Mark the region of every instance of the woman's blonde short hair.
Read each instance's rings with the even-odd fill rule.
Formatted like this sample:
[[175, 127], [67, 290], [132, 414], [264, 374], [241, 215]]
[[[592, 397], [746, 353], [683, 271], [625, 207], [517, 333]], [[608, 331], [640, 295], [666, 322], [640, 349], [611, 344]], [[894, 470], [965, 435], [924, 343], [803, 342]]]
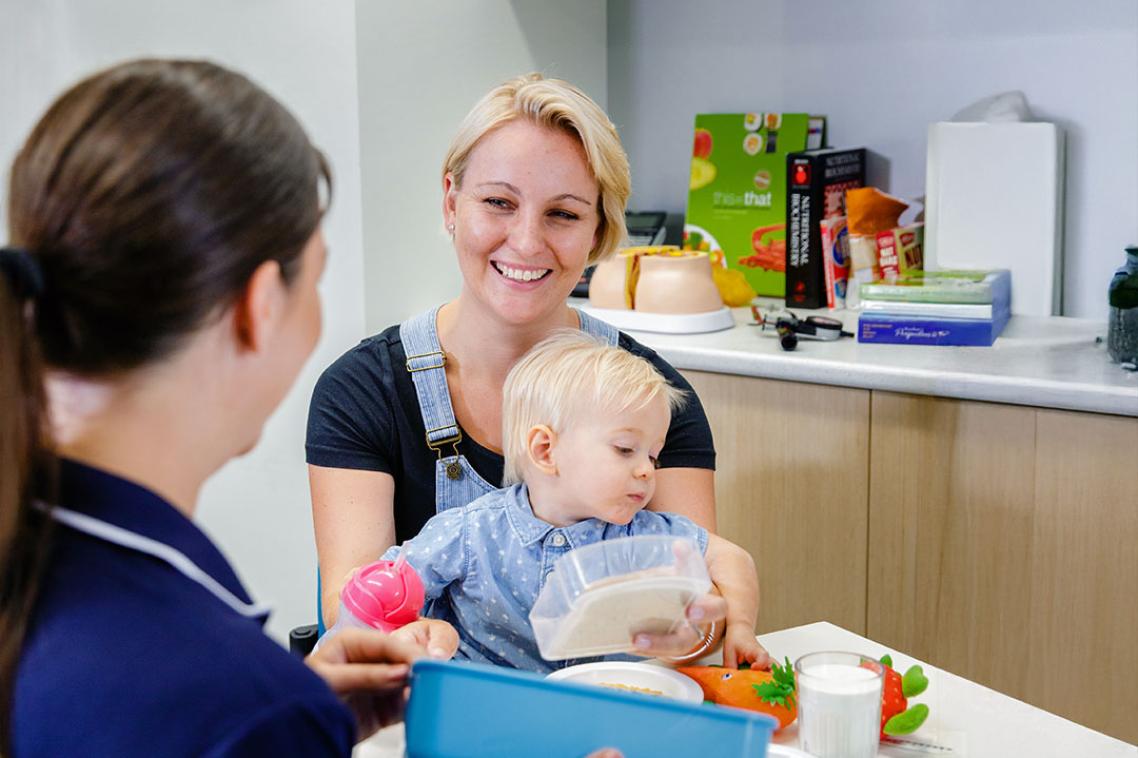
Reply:
[[685, 402], [685, 392], [671, 385], [650, 362], [620, 347], [605, 343], [580, 330], [559, 329], [533, 347], [513, 366], [506, 379], [503, 391], [503, 448], [505, 463], [503, 487], [522, 481], [523, 465], [527, 457], [527, 436], [534, 426], [544, 424], [561, 434], [582, 414], [601, 412], [613, 414], [643, 407], [659, 396], [665, 397], [670, 411], [678, 410]]
[[580, 89], [560, 79], [547, 79], [537, 72], [509, 80], [493, 89], [476, 104], [463, 120], [448, 150], [443, 165], [443, 176], [450, 172], [456, 186], [460, 186], [473, 149], [486, 134], [511, 121], [524, 117], [536, 124], [564, 131], [578, 138], [584, 149], [590, 169], [600, 188], [598, 240], [588, 257], [588, 265], [595, 264], [626, 243], [626, 230], [624, 213], [631, 190], [629, 163], [616, 129], [602, 109]]

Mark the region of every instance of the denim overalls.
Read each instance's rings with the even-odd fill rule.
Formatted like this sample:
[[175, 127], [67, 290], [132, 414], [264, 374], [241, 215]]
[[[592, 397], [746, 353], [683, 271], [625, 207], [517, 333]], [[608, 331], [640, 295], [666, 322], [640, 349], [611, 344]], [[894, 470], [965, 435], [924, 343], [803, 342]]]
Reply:
[[[466, 505], [482, 495], [499, 488], [500, 483], [489, 483], [477, 473], [464, 455], [458, 451], [457, 445], [463, 438], [454, 416], [445, 373], [445, 356], [438, 339], [436, 323], [439, 306], [401, 323], [400, 336], [407, 360], [406, 367], [413, 379], [426, 432], [426, 446], [437, 453], [438, 459], [435, 470], [435, 512]], [[613, 346], [618, 342], [617, 328], [578, 310], [581, 330]]]

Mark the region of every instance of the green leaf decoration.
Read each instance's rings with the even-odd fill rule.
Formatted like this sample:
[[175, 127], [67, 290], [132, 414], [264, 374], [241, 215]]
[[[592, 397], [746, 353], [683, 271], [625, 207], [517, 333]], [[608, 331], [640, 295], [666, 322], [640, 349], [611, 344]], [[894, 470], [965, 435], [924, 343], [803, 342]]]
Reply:
[[787, 657], [784, 666], [774, 662], [771, 668], [772, 680], [764, 683], [752, 685], [760, 699], [773, 705], [792, 706], [795, 702], [796, 685], [792, 665]]
[[890, 654], [886, 654], [880, 658], [879, 662], [891, 668], [893, 667], [893, 661]]
[[928, 680], [919, 665], [912, 665], [905, 673], [902, 678], [902, 690], [903, 694], [906, 698], [910, 698], [920, 694], [925, 691], [928, 685]]
[[884, 733], [888, 735], [905, 735], [913, 733], [925, 722], [929, 714], [929, 707], [922, 703], [909, 708], [905, 711], [894, 716], [888, 720], [883, 728]]

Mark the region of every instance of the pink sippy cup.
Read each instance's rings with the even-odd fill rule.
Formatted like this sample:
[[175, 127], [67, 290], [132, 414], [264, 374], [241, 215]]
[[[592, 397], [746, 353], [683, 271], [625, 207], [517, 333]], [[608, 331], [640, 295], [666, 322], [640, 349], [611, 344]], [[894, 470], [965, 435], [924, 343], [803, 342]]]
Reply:
[[339, 614], [336, 622], [326, 635], [333, 634], [341, 629], [350, 627], [378, 629], [385, 632], [389, 632], [416, 620], [424, 603], [424, 588], [417, 573], [401, 553], [395, 561], [381, 560], [356, 570], [341, 592]]

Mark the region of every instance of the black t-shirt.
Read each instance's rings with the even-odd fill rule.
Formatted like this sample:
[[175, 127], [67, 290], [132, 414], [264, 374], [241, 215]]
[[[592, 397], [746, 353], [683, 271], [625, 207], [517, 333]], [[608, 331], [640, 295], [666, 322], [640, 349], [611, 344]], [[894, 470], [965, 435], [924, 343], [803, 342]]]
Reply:
[[[435, 465], [439, 455], [426, 446], [425, 430], [413, 381], [405, 366], [405, 354], [397, 325], [359, 343], [326, 369], [316, 384], [309, 410], [306, 445], [307, 462], [315, 466], [387, 472], [395, 479], [394, 514], [397, 543], [413, 537], [435, 512]], [[674, 414], [659, 461], [660, 467], [684, 467], [714, 469], [715, 455], [711, 430], [701, 403], [685, 379], [656, 353], [621, 332], [619, 346], [650, 361], [672, 385], [689, 393], [684, 407]], [[504, 458], [464, 435], [457, 448], [487, 482], [499, 485], [503, 479]]]

